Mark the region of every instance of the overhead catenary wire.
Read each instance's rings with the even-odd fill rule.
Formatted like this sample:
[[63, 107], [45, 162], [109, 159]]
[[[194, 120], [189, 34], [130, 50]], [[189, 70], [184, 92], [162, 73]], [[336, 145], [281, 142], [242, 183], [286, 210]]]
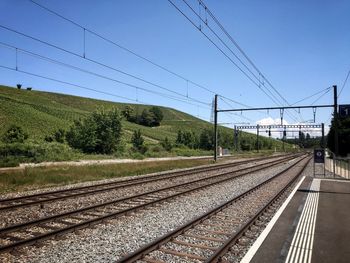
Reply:
[[[205, 21], [201, 16], [201, 14], [199, 14], [190, 6], [186, 0], [182, 0], [186, 5], [206, 26], [215, 36], [230, 52], [243, 66], [258, 82], [259, 84], [257, 85], [259, 89], [261, 89], [259, 77], [255, 75], [252, 71], [239, 57], [226, 43], [212, 28], [208, 23], [205, 23]], [[266, 89], [269, 93], [274, 99], [274, 101], [276, 104], [280, 103], [276, 97], [270, 90]], [[236, 64], [235, 63], [236, 67], [240, 67]], [[275, 102], [277, 101], [278, 103]]]
[[[86, 53], [85, 40], [85, 36], [86, 32], [87, 32], [113, 45], [151, 64], [177, 77], [186, 81], [186, 86], [189, 83], [202, 89], [213, 94], [218, 94], [214, 91], [187, 78], [180, 74], [173, 71], [168, 68], [161, 65], [135, 52], [128, 48], [127, 48], [95, 31], [87, 28], [87, 27], [80, 24], [47, 7], [33, 0], [29, 0], [30, 2], [52, 14], [78, 27], [82, 29], [84, 34], [84, 49], [83, 56], [84, 58]], [[210, 16], [214, 16], [213, 15], [204, 3], [203, 1], [198, 2], [204, 6], [206, 19], [204, 22], [208, 27], [207, 12], [209, 11]], [[220, 96], [229, 100], [234, 101], [226, 96], [221, 95]], [[247, 57], [241, 48], [239, 47], [240, 51]], [[250, 60], [248, 57], [249, 62], [255, 66]], [[219, 21], [214, 17], [217, 22]], [[188, 92], [186, 95], [188, 96]]]
[[[216, 47], [224, 56], [242, 72], [252, 83], [256, 86], [268, 97], [276, 104], [281, 104], [277, 102], [276, 102], [274, 98], [269, 95], [265, 90], [261, 88], [259, 84], [241, 68], [232, 58], [209, 37], [206, 33], [201, 30], [200, 29], [193, 20], [182, 11], [172, 0], [168, 0], [169, 3], [180, 13], [196, 28]], [[296, 121], [295, 117], [289, 114], [290, 117]]]
[[322, 93], [328, 93], [331, 89], [333, 87], [329, 87], [325, 89], [324, 89], [306, 97], [290, 105], [291, 106], [293, 106], [299, 103], [309, 99], [320, 94], [320, 93], [324, 94]]
[[[225, 51], [221, 48], [202, 30], [178, 7], [172, 0], [168, 0], [168, 2], [174, 6], [188, 21], [204, 35], [220, 52], [233, 64], [255, 85], [259, 88], [259, 84], [240, 67], [229, 55], [227, 55]], [[266, 91], [260, 88], [263, 93], [271, 99], [274, 103], [278, 104], [278, 103], [274, 101], [274, 100], [270, 95], [266, 93]]]
[[86, 55], [85, 57], [80, 54], [77, 53], [69, 50], [48, 42], [35, 37], [29, 35], [19, 31], [3, 25], [0, 25], [0, 28], [2, 28], [6, 30], [17, 34], [33, 40], [40, 43], [51, 47], [66, 53], [82, 59], [103, 67], [122, 74], [140, 81], [153, 86], [167, 91], [183, 97], [187, 99], [190, 99], [199, 103], [205, 104], [209, 105], [209, 103], [206, 103], [193, 98], [188, 97], [188, 98], [184, 95], [178, 92], [174, 91], [170, 89], [137, 76], [111, 66], [93, 59], [89, 58]]
[[[52, 14], [68, 22], [97, 37], [117, 47], [126, 52], [131, 54], [136, 57], [162, 70], [179, 78], [180, 79], [212, 94], [217, 94], [217, 92], [210, 89], [186, 77], [181, 74], [177, 73], [170, 69], [151, 60], [151, 59], [147, 58], [124, 46], [99, 33], [84, 26], [71, 19], [68, 18], [57, 12], [38, 2], [33, 0], [28, 0], [32, 3]], [[220, 95], [224, 97], [226, 96]]]
[[[39, 59], [50, 62], [51, 63], [69, 68], [78, 71], [97, 77], [101, 78], [120, 84], [133, 88], [144, 91], [148, 93], [155, 94], [164, 97], [185, 102], [191, 105], [201, 107], [206, 109], [210, 109], [211, 108], [201, 106], [190, 102], [181, 98], [172, 96], [170, 95], [155, 91], [122, 81], [94, 72], [66, 63], [35, 53], [30, 51], [15, 47], [16, 46], [5, 44], [7, 43], [0, 42], [0, 45], [7, 47], [14, 48], [20, 52]], [[205, 104], [206, 106], [209, 104]]]
[[[227, 31], [224, 27], [210, 10], [203, 0], [196, 0], [204, 6], [206, 11], [213, 20], [219, 27], [224, 33], [228, 38], [236, 47], [257, 72], [259, 76], [258, 77], [259, 84], [261, 83], [268, 91], [269, 89], [265, 86], [265, 82], [260, 80], [260, 76], [263, 78], [276, 93], [286, 104], [290, 106], [289, 102], [283, 97], [280, 93], [271, 83], [265, 76], [261, 71], [249, 57], [234, 39]], [[287, 113], [291, 118], [295, 120], [288, 112]], [[299, 115], [302, 121], [302, 117], [300, 113]], [[209, 27], [208, 25], [207, 23], [207, 27]]]
[[[132, 98], [119, 95], [112, 93], [99, 90], [82, 85], [77, 84], [70, 82], [54, 78], [31, 72], [2, 65], [0, 65], [0, 69], [1, 68], [21, 73], [23, 74], [32, 76], [51, 81], [56, 82], [62, 84], [68, 85], [82, 89], [87, 90], [106, 95], [114, 97], [119, 98], [138, 103], [141, 103], [147, 105], [152, 105], [149, 103], [145, 102], [138, 99], [132, 99]], [[186, 101], [184, 101], [180, 99], [169, 97], [171, 99], [179, 101], [185, 103], [189, 103]], [[163, 96], [163, 94], [159, 94], [157, 95]], [[199, 105], [195, 105], [193, 106], [197, 106]]]
[[209, 15], [213, 20], [221, 29], [228, 38], [236, 47], [246, 59], [259, 74], [270, 86], [278, 95], [284, 101], [289, 105], [289, 103], [271, 83], [265, 76], [261, 71], [255, 64], [252, 60], [244, 51], [240, 46], [228, 32], [215, 16], [210, 10], [203, 0], [198, 0], [205, 8], [205, 9]]
[[337, 94], [338, 99], [341, 94], [348, 80], [350, 74], [350, 70], [349, 70], [343, 84], [341, 89], [338, 95]]

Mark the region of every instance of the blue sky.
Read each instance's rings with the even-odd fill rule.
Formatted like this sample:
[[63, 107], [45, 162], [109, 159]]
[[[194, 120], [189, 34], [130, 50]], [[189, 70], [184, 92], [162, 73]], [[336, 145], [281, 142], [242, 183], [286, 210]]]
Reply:
[[[336, 84], [340, 90], [350, 69], [350, 1], [227, 1], [206, 0], [206, 5], [265, 76], [290, 104]], [[62, 1], [35, 1], [131, 50], [211, 90], [241, 103], [256, 107], [276, 105], [248, 79], [166, 0], [94, 1], [90, 0]], [[17, 65], [20, 70], [48, 77], [143, 102], [172, 107], [205, 119], [210, 119], [210, 106], [199, 104], [188, 97], [210, 104], [213, 98], [213, 94], [195, 86], [136, 57], [88, 33], [85, 36], [85, 57], [154, 83], [157, 87], [67, 53], [0, 28], [0, 42], [8, 44], [120, 81], [139, 87], [139, 89], [70, 69], [18, 52]], [[46, 11], [27, 0], [0, 0], [0, 25], [5, 26], [50, 43], [79, 55], [84, 53], [83, 30]], [[0, 68], [0, 83], [12, 86], [18, 83], [41, 90], [71, 94], [108, 100], [126, 102], [127, 100], [47, 80], [6, 69]], [[279, 112], [252, 112], [235, 115], [229, 114], [219, 114], [219, 121], [226, 123], [257, 122], [264, 123], [279, 118]], [[0, 65], [12, 68], [16, 67], [16, 51], [0, 46]], [[314, 119], [310, 109], [302, 111], [300, 116], [297, 112], [283, 115], [287, 123], [297, 123]], [[316, 122], [329, 124], [332, 109], [316, 111]], [[339, 97], [339, 103], [350, 103], [350, 79]], [[332, 104], [334, 95], [330, 91], [314, 104]], [[190, 104], [140, 90], [145, 89], [181, 98]], [[208, 17], [195, 0], [186, 0], [204, 18]], [[182, 0], [172, 0], [186, 15], [191, 13]], [[217, 31], [220, 36], [238, 56], [242, 56], [223, 34]], [[299, 104], [312, 104], [318, 95]], [[219, 99], [219, 108], [231, 107]], [[191, 17], [198, 27], [200, 19], [192, 14]], [[218, 30], [213, 21], [208, 18], [208, 25]], [[241, 108], [241, 106], [226, 100], [232, 107]], [[210, 35], [209, 30], [202, 24], [204, 32]]]

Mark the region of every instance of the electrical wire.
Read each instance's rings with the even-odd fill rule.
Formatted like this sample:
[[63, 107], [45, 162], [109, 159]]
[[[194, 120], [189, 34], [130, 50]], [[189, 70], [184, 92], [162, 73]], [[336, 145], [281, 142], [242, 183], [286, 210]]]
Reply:
[[43, 5], [33, 0], [28, 0], [32, 3], [52, 14], [68, 22], [97, 37], [123, 50], [126, 52], [131, 54], [142, 60], [146, 61], [146, 62], [167, 72], [191, 84], [208, 92], [213, 94], [217, 94], [218, 93], [214, 91], [178, 73], [174, 72], [174, 71], [151, 60], [122, 45], [112, 40], [93, 30], [89, 29], [86, 27], [74, 21]]
[[324, 92], [327, 93], [328, 93], [331, 88], [332, 87], [329, 87], [327, 88], [317, 92], [302, 99], [290, 105], [293, 106], [299, 103], [309, 99], [319, 94]]
[[350, 69], [346, 77], [341, 89], [337, 97], [338, 97], [338, 99], [341, 94], [346, 84], [350, 74]]
[[[259, 84], [261, 83], [260, 80], [252, 71], [237, 55], [214, 30], [210, 27], [208, 23], [206, 23], [203, 19], [200, 14], [199, 14], [190, 6], [186, 0], [182, 0], [187, 6], [206, 26], [216, 37], [230, 52], [248, 71], [259, 83], [258, 86], [260, 90], [261, 88]], [[266, 89], [275, 100], [278, 101], [278, 97], [277, 99], [274, 94], [268, 89]], [[239, 66], [235, 64], [237, 68]], [[202, 31], [201, 28], [200, 31]], [[263, 86], [266, 88], [264, 85]], [[282, 102], [277, 102], [280, 103]]]
[[[213, 20], [219, 27], [229, 39], [236, 47], [246, 59], [253, 67], [259, 74], [269, 85], [285, 103], [290, 106], [289, 102], [283, 97], [280, 93], [271, 83], [248, 56], [234, 39], [228, 32], [215, 16], [210, 10], [203, 0], [198, 0], [198, 2], [202, 4], [205, 8], [206, 11]], [[266, 88], [267, 88], [263, 81], [262, 85]], [[259, 78], [259, 83], [261, 83], [260, 79]]]
[[0, 28], [2, 28], [9, 31], [25, 37], [33, 40], [43, 44], [59, 50], [68, 54], [78, 57], [82, 59], [103, 67], [117, 72], [145, 83], [153, 86], [167, 91], [194, 101], [204, 104], [209, 105], [208, 103], [200, 101], [196, 99], [188, 97], [187, 96], [162, 86], [155, 83], [151, 82], [132, 74], [126, 72], [108, 65], [93, 59], [87, 57], [83, 57], [83, 56], [79, 54], [56, 45], [21, 32], [18, 31], [3, 25], [0, 25]]
[[[85, 33], [88, 32], [93, 35], [129, 53], [155, 66], [173, 75], [186, 81], [188, 85], [189, 82], [194, 85], [198, 87], [211, 93], [215, 94], [217, 93], [213, 91], [177, 73], [171, 70], [152, 61], [141, 55], [140, 55], [133, 51], [117, 43], [98, 33], [97, 32], [87, 28], [76, 22], [41, 4], [35, 1], [31, 0], [28, 0], [32, 3], [52, 14], [80, 28], [84, 31], [84, 53], [83, 57], [85, 57]], [[222, 95], [219, 95], [229, 100], [234, 101]], [[203, 22], [208, 26], [207, 20]], [[240, 60], [233, 52], [232, 53]], [[249, 68], [245, 66], [249, 71]], [[226, 44], [227, 48], [229, 47]], [[242, 49], [241, 51], [244, 53]], [[242, 62], [241, 60], [242, 64], [245, 64]], [[207, 9], [207, 7], [204, 8]]]
[[[255, 85], [268, 97], [276, 104], [278, 105], [279, 103], [275, 101], [275, 99], [268, 94], [265, 90], [261, 88], [259, 84], [254, 81], [237, 63], [233, 61], [231, 57], [226, 54], [216, 43], [195, 24], [177, 5], [171, 0], [168, 0], [169, 3], [180, 13], [196, 28], [216, 47], [224, 56], [228, 59]], [[295, 117], [289, 114], [291, 118], [295, 120], [296, 121]]]
[[148, 93], [155, 94], [164, 97], [173, 99], [187, 103], [194, 106], [201, 107], [205, 109], [210, 109], [207, 107], [203, 107], [199, 105], [190, 102], [181, 98], [168, 95], [160, 92], [156, 92], [142, 87], [138, 86], [125, 82], [100, 74], [90, 71], [86, 70], [82, 68], [53, 59], [38, 54], [30, 51], [15, 47], [16, 46], [5, 44], [7, 43], [0, 42], [0, 45], [10, 48], [16, 49], [16, 52], [20, 52], [33, 57], [58, 65], [62, 66], [78, 71], [95, 76], [96, 77], [102, 78], [120, 84], [133, 88], [144, 91]]

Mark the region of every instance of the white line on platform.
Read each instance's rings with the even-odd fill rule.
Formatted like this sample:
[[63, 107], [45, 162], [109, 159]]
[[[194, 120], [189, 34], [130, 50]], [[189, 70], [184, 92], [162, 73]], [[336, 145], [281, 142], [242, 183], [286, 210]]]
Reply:
[[306, 177], [304, 175], [302, 178], [282, 205], [273, 217], [269, 223], [254, 243], [250, 248], [244, 257], [242, 258], [241, 263], [245, 263], [250, 262], [256, 253], [267, 236], [270, 232], [280, 216], [285, 209], [296, 192]]
[[295, 232], [293, 238], [287, 257], [286, 262], [302, 262], [309, 263], [311, 262], [312, 252], [314, 237], [315, 226], [317, 213], [319, 196], [320, 184], [320, 179], [314, 179], [311, 185], [309, 194], [308, 195], [300, 218]]

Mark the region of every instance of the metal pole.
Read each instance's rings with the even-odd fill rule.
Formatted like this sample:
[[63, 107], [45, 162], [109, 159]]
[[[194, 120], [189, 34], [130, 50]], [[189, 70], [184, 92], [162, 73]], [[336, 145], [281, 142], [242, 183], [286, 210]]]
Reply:
[[334, 136], [335, 150], [335, 154], [337, 157], [339, 152], [338, 141], [338, 112], [337, 107], [338, 109], [337, 98], [337, 85], [333, 85], [334, 91]]
[[217, 140], [217, 120], [218, 108], [217, 106], [218, 96], [216, 93], [214, 101], [214, 162], [218, 161], [217, 160], [217, 143], [218, 145]]
[[324, 133], [324, 123], [320, 124], [322, 125], [322, 133], [321, 144], [321, 148], [323, 148], [324, 150], [325, 146]]
[[238, 146], [237, 135], [238, 137], [237, 129], [236, 125], [234, 125], [234, 139], [235, 149], [237, 153], [238, 151]]
[[257, 126], [257, 151], [259, 154], [259, 123]]

